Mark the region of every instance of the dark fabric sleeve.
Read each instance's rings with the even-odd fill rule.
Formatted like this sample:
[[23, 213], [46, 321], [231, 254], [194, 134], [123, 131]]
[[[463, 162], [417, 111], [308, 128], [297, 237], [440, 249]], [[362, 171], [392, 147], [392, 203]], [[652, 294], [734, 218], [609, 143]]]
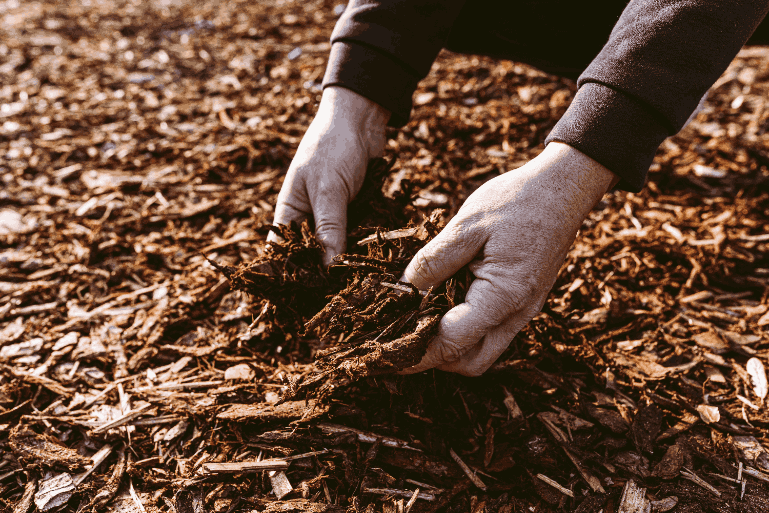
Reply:
[[633, 0], [627, 6], [601, 52], [581, 75], [578, 81], [579, 90], [571, 106], [547, 138], [546, 142], [559, 141], [573, 146], [605, 166], [621, 178], [619, 188], [637, 192], [644, 186], [646, 174], [658, 147], [665, 138], [676, 133], [695, 109], [700, 99], [723, 72], [765, 16], [769, 7], [768, 0]]
[[432, 64], [448, 37], [465, 0], [351, 0], [335, 27], [331, 37], [332, 47], [322, 87], [333, 85], [345, 87], [377, 103], [391, 112], [389, 126], [400, 127], [407, 123], [411, 110], [411, 98], [420, 80], [427, 76]]

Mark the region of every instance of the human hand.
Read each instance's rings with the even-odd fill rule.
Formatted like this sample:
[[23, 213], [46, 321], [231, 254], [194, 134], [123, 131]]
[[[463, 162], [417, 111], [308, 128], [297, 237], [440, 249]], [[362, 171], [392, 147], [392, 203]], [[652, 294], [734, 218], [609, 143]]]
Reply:
[[[359, 191], [363, 183], [369, 160], [383, 154], [385, 142], [385, 128], [391, 114], [379, 105], [348, 89], [330, 86], [325, 89], [316, 115], [304, 136], [290, 165], [278, 197], [273, 224], [287, 224], [293, 221], [301, 222], [310, 215], [314, 216], [316, 234], [324, 247], [324, 265], [330, 264], [334, 256], [343, 252], [346, 244], [347, 205]], [[276, 241], [278, 236], [271, 233], [267, 240]]]
[[552, 142], [539, 156], [520, 168], [490, 180], [473, 193], [446, 227], [415, 256], [406, 269], [403, 279], [423, 290], [437, 286], [468, 264], [475, 278], [467, 291], [465, 302], [454, 307], [441, 320], [438, 332], [420, 363], [401, 372], [408, 375], [434, 367], [470, 376], [480, 375], [489, 368], [507, 347], [513, 338], [541, 309], [583, 221], [593, 207], [618, 178], [606, 168], [567, 144]]

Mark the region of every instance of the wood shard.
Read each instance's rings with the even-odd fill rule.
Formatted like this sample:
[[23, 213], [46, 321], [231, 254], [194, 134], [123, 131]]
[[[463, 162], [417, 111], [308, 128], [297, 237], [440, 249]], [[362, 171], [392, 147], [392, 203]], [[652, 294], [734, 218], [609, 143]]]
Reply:
[[765, 399], [769, 390], [769, 386], [767, 382], [767, 375], [763, 363], [758, 358], [754, 357], [749, 359], [746, 365], [746, 370], [750, 377], [753, 387], [754, 392], [761, 400]]
[[678, 503], [679, 499], [675, 496], [670, 496], [665, 498], [651, 502], [652, 511], [656, 513], [657, 512], [665, 512], [669, 511], [675, 507]]
[[570, 496], [568, 497], [574, 498], [574, 494], [572, 490], [565, 488], [558, 483], [554, 480], [542, 474], [537, 474], [536, 477], [542, 481], [553, 487], [565, 495]]
[[326, 433], [333, 434], [354, 433], [357, 437], [359, 441], [366, 443], [376, 443], [378, 440], [381, 445], [394, 448], [405, 449], [422, 452], [422, 450], [409, 446], [407, 442], [394, 438], [375, 434], [343, 426], [333, 424], [323, 423], [318, 426]]
[[710, 405], [701, 404], [696, 408], [700, 415], [700, 418], [705, 422], [709, 424], [716, 423], [720, 422], [721, 416], [718, 407]]
[[314, 418], [328, 411], [328, 405], [317, 404], [315, 400], [310, 399], [306, 401], [288, 401], [281, 404], [275, 405], [267, 403], [253, 404], [235, 404], [227, 406], [223, 411], [217, 414], [217, 418], [221, 420], [239, 421], [252, 420], [285, 419], [297, 419], [305, 417], [309, 411]]
[[272, 459], [268, 460], [239, 462], [217, 463], [212, 462], [208, 463], [204, 463], [200, 466], [204, 473], [211, 474], [232, 474], [252, 472], [276, 470], [286, 470], [289, 466], [289, 462], [283, 460]]
[[618, 507], [618, 513], [649, 513], [651, 510], [651, 506], [650, 502], [646, 497], [646, 488], [642, 488], [637, 485], [633, 479], [629, 479], [624, 486], [619, 506]]
[[[387, 495], [400, 497], [410, 499], [414, 496], [415, 492], [405, 490], [386, 488], [364, 488], [363, 493], [379, 495]], [[434, 494], [426, 492], [422, 492], [417, 489], [416, 494], [417, 499], [427, 501], [433, 501], [437, 498]]]
[[509, 413], [511, 420], [517, 420], [523, 418], [523, 413], [511, 392], [505, 387], [503, 387], [505, 398], [503, 402]]
[[130, 411], [121, 417], [96, 428], [91, 431], [95, 434], [100, 434], [112, 429], [125, 425], [144, 414], [153, 406], [148, 402], [135, 410]]
[[46, 511], [55, 508], [64, 504], [69, 500], [76, 488], [74, 483], [70, 474], [66, 473], [62, 473], [48, 479], [41, 481], [39, 488], [34, 497], [34, 501], [38, 509], [42, 511]]
[[278, 499], [281, 499], [294, 490], [284, 471], [271, 471], [269, 474], [273, 492]]
[[484, 491], [488, 490], [486, 486], [481, 479], [477, 476], [476, 472], [471, 469], [456, 453], [453, 449], [450, 449], [450, 454], [452, 458], [459, 466], [465, 474], [475, 486]]
[[681, 470], [681, 477], [685, 479], [689, 480], [697, 484], [703, 488], [710, 491], [717, 496], [721, 497], [721, 492], [694, 473], [690, 470], [685, 468]]
[[25, 484], [24, 492], [21, 498], [14, 508], [12, 513], [27, 513], [32, 505], [34, 500], [38, 482], [37, 479], [31, 479]]

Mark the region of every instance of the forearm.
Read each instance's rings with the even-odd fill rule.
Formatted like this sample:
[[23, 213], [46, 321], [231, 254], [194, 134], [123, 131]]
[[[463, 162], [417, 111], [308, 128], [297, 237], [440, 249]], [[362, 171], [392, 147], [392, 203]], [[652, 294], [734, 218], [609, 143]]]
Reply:
[[419, 81], [427, 75], [434, 60], [448, 38], [465, 0], [351, 0], [331, 35], [332, 48], [323, 82], [323, 88], [336, 85], [350, 89], [382, 106], [393, 113], [388, 124], [397, 127], [403, 126], [408, 120], [411, 108], [411, 97]]
[[560, 141], [579, 149], [610, 169], [622, 178], [621, 187], [630, 190], [638, 190], [643, 187], [647, 170], [660, 143], [681, 128], [704, 94], [725, 69], [769, 10], [769, 0], [661, 0], [657, 2], [644, 2], [636, 0], [628, 5], [603, 49], [577, 81], [580, 88], [572, 105], [548, 137], [547, 142]]

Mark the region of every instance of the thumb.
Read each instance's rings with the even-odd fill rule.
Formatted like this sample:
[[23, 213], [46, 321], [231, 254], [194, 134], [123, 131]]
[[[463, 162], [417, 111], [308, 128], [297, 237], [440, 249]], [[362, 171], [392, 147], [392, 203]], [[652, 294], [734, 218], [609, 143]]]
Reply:
[[454, 307], [445, 314], [440, 323], [438, 333], [428, 346], [427, 351], [420, 363], [403, 371], [402, 374], [411, 374], [435, 367], [459, 361], [479, 343], [487, 333], [506, 321], [514, 314], [516, 301], [497, 285], [495, 280], [476, 278], [469, 288], [464, 302]]
[[486, 242], [476, 229], [472, 235], [462, 228], [461, 223], [455, 220], [451, 222], [433, 239], [418, 252], [411, 261], [404, 272], [402, 280], [410, 283], [421, 290], [427, 290], [432, 287], [436, 287], [451, 277], [464, 266], [471, 262], [477, 255]]
[[344, 252], [346, 248], [347, 208], [347, 203], [344, 199], [336, 198], [333, 200], [323, 199], [313, 206], [316, 234], [324, 248], [323, 263], [327, 266], [332, 263], [334, 257]]

